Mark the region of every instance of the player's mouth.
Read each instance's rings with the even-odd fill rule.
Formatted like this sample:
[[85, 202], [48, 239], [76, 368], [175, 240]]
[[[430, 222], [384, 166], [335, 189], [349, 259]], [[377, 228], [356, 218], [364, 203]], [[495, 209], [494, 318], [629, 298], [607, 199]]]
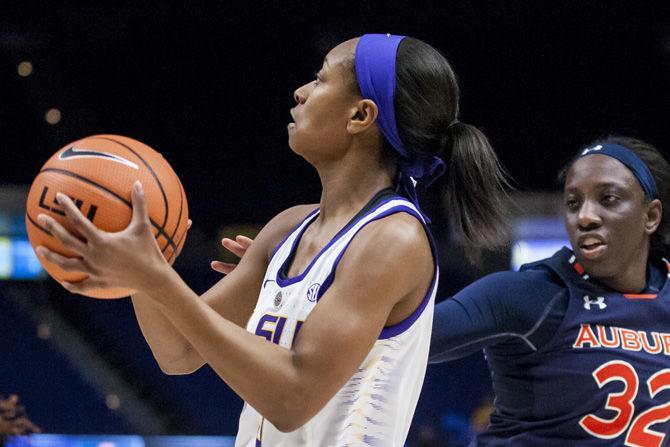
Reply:
[[294, 113], [293, 109], [290, 110], [290, 116], [291, 114], [292, 121], [288, 123], [287, 128], [289, 130], [294, 130], [296, 126], [295, 120]]
[[578, 243], [579, 250], [582, 256], [587, 259], [591, 260], [595, 260], [603, 255], [607, 248], [607, 244], [599, 237], [591, 236], [586, 236], [579, 238]]

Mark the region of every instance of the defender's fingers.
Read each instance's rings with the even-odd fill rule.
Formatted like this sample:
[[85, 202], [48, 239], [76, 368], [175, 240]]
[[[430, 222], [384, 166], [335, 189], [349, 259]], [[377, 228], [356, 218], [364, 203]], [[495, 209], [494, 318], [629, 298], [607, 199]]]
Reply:
[[246, 251], [245, 247], [239, 243], [228, 238], [223, 238], [221, 242], [223, 247], [237, 256], [241, 258]]
[[253, 241], [254, 240], [250, 238], [242, 235], [237, 235], [235, 239], [238, 244], [239, 244], [246, 250], [252, 245]]
[[211, 268], [216, 271], [225, 275], [226, 275], [233, 271], [237, 266], [237, 264], [230, 263], [226, 263], [219, 261], [212, 261], [211, 264]]

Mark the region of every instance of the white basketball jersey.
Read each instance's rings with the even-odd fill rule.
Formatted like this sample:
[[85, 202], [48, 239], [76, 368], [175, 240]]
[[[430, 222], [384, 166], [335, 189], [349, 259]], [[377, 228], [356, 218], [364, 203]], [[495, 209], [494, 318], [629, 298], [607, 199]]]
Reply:
[[[289, 433], [282, 433], [248, 404], [243, 407], [235, 447], [362, 446], [402, 446], [405, 441], [424, 379], [431, 333], [435, 293], [439, 274], [435, 262], [435, 272], [428, 292], [415, 312], [399, 324], [384, 328], [368, 355], [350, 379], [315, 416], [299, 429]], [[256, 307], [247, 325], [247, 330], [289, 350], [301, 326], [335, 278], [335, 271], [342, 256], [355, 235], [368, 223], [398, 212], [405, 212], [417, 217], [428, 231], [421, 215], [410, 201], [394, 195], [386, 195], [356, 217], [327, 244], [300, 275], [288, 279], [286, 273], [303, 231], [318, 217], [318, 209], [313, 212], [279, 244], [270, 261]], [[431, 246], [435, 258], [435, 247]]]

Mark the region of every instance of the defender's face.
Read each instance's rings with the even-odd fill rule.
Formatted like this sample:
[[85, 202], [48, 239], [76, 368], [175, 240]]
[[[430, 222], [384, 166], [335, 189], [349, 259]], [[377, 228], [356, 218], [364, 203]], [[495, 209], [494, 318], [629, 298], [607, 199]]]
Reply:
[[291, 109], [291, 115], [294, 121], [288, 125], [289, 145], [294, 151], [313, 163], [324, 157], [336, 157], [342, 149], [346, 147], [351, 136], [347, 131], [347, 124], [355, 108], [355, 104], [360, 98], [353, 87], [353, 80], [355, 76], [352, 72], [353, 57], [358, 39], [353, 39], [338, 45], [328, 53], [320, 70], [316, 75], [316, 79], [298, 88], [294, 94], [296, 106]]
[[568, 173], [564, 189], [564, 196], [566, 208], [565, 225], [576, 257], [590, 276], [604, 281], [624, 274], [631, 269], [633, 263], [646, 262], [648, 255], [650, 233], [647, 224], [648, 203], [645, 199], [642, 188], [632, 172], [616, 159], [603, 155], [590, 155], [578, 159], [571, 167]]

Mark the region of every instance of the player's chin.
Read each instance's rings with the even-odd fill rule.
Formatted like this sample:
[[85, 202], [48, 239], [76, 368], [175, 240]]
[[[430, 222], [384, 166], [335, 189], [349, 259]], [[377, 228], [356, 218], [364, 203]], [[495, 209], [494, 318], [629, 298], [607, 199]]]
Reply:
[[309, 163], [314, 164], [313, 162], [316, 158], [316, 155], [313, 149], [318, 148], [318, 144], [311, 138], [299, 132], [295, 132], [293, 133], [289, 133], [288, 138], [288, 146], [294, 153], [306, 159]]
[[301, 147], [304, 145], [300, 136], [296, 134], [295, 130], [288, 132], [288, 145], [291, 150], [295, 153], [301, 155], [302, 152]]
[[576, 258], [583, 268], [586, 274], [593, 278], [606, 278], [611, 276], [617, 269], [613, 257], [607, 253], [597, 256], [589, 255], [591, 256], [585, 256], [581, 251], [577, 250], [575, 253]]

